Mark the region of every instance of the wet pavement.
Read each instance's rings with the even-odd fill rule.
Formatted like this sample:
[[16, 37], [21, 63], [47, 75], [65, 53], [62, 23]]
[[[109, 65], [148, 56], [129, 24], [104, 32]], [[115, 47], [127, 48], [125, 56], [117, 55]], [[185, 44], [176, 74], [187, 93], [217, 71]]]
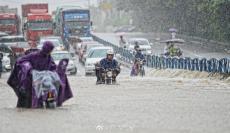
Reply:
[[95, 85], [95, 77], [87, 76], [83, 76], [84, 70], [80, 68], [80, 74], [73, 76], [69, 76], [69, 80], [75, 97], [66, 102], [63, 107], [54, 110], [34, 109], [19, 109], [15, 108], [16, 102], [16, 97], [12, 89], [6, 83], [8, 74], [4, 74], [2, 79], [0, 79], [0, 114], [0, 133], [14, 133], [18, 132], [31, 133], [50, 132], [61, 133], [66, 132], [70, 133], [83, 132], [111, 132], [115, 133], [120, 132], [138, 132], [181, 133], [202, 133], [206, 132], [211, 133], [228, 133], [230, 129], [230, 88], [228, 84], [216, 81], [201, 79], [184, 79], [151, 77], [150, 75], [143, 77], [129, 77], [128, 73], [122, 73], [118, 78], [118, 85]]

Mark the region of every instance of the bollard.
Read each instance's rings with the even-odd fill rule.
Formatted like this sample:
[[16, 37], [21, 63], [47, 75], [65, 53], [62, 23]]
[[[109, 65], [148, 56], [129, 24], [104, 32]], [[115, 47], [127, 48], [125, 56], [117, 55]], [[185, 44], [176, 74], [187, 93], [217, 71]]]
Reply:
[[200, 60], [199, 63], [199, 71], [203, 72], [201, 71], [207, 71], [207, 60], [208, 59], [204, 58]]
[[184, 68], [187, 70], [191, 70], [192, 66], [191, 68], [191, 58], [187, 57], [185, 59], [185, 63]]
[[172, 58], [169, 58], [169, 67], [168, 68], [172, 69], [173, 67]]
[[194, 71], [198, 71], [199, 69], [199, 59], [197, 58], [195, 58], [191, 60], [191, 70]]
[[163, 64], [162, 68], [165, 69], [166, 69], [166, 58], [164, 57], [160, 58], [162, 59], [162, 64]]
[[156, 56], [156, 61], [155, 68], [157, 68], [157, 70], [160, 66], [160, 60], [159, 56]]
[[210, 72], [212, 73], [216, 73], [217, 71], [217, 61], [218, 63], [217, 59], [213, 58], [209, 60], [210, 62]]
[[178, 58], [172, 58], [172, 68], [174, 69], [178, 69], [179, 67], [179, 62]]
[[147, 67], [151, 67], [151, 55], [148, 55], [147, 58], [146, 63]]
[[171, 58], [166, 58], [166, 68], [170, 68], [170, 66]]
[[220, 59], [218, 65], [218, 72], [221, 73], [228, 73], [228, 68], [229, 70], [228, 66], [229, 68], [229, 60], [226, 58], [222, 58], [224, 59]]
[[156, 58], [154, 54], [152, 57], [152, 68], [155, 68]]
[[[147, 55], [146, 60], [147, 61], [146, 64], [148, 67], [164, 69], [166, 68], [175, 69], [182, 69], [194, 71], [205, 71], [211, 73], [215, 73], [230, 74], [230, 59], [226, 58], [225, 58], [218, 60], [214, 58], [208, 60], [205, 58], [200, 59], [200, 60], [197, 58], [192, 59], [188, 57], [184, 58], [169, 58], [161, 57], [153, 55]], [[115, 52], [120, 54], [121, 56], [121, 60], [131, 63], [134, 59], [135, 56], [128, 50], [117, 46], [112, 43], [102, 39], [94, 35], [92, 35], [92, 38], [102, 44], [106, 46], [109, 46], [113, 48]]]
[[179, 61], [179, 69], [184, 69], [184, 65], [185, 59], [184, 58], [180, 58]]

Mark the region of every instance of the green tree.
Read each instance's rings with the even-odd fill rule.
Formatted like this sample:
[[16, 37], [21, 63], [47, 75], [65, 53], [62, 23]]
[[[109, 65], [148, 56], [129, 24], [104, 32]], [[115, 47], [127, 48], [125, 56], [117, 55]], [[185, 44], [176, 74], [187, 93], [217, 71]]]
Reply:
[[114, 1], [116, 4], [117, 10], [125, 10], [133, 12], [131, 15], [134, 21], [134, 24], [142, 30], [144, 31], [163, 32], [167, 32], [170, 27], [174, 27], [178, 29], [180, 33], [192, 36], [196, 36], [204, 38], [225, 41], [230, 41], [230, 0], [170, 0], [165, 1], [161, 0], [118, 0]]

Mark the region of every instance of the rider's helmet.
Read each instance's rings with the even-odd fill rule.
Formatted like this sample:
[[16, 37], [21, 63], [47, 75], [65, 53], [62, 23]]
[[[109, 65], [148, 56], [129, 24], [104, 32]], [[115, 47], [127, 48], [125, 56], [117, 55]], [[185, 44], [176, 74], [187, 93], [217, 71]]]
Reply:
[[137, 52], [138, 47], [139, 49], [140, 47], [137, 41], [133, 44], [135, 44], [134, 48]]
[[114, 54], [113, 50], [108, 50], [107, 53], [107, 55], [114, 55]]
[[112, 60], [114, 56], [114, 51], [112, 50], [108, 50], [106, 54], [107, 54], [107, 58], [110, 60]]

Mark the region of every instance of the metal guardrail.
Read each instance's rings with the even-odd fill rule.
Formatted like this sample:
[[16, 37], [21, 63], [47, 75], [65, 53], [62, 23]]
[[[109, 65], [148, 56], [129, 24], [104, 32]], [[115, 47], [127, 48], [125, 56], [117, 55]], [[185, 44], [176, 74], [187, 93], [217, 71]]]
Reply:
[[[203, 59], [195, 58], [193, 59], [188, 57], [182, 58], [167, 58], [153, 55], [150, 55], [146, 56], [146, 62], [147, 67], [149, 67], [159, 69], [181, 69], [193, 71], [207, 72], [210, 73], [217, 73], [230, 75], [230, 59], [226, 58], [225, 58], [218, 60], [214, 58], [210, 59], [202, 58]], [[121, 59], [126, 62], [130, 63], [134, 60], [134, 56], [131, 51], [128, 50], [117, 46], [94, 35], [92, 35], [93, 39], [106, 46], [108, 46], [113, 47], [114, 51], [119, 54], [121, 55]]]

